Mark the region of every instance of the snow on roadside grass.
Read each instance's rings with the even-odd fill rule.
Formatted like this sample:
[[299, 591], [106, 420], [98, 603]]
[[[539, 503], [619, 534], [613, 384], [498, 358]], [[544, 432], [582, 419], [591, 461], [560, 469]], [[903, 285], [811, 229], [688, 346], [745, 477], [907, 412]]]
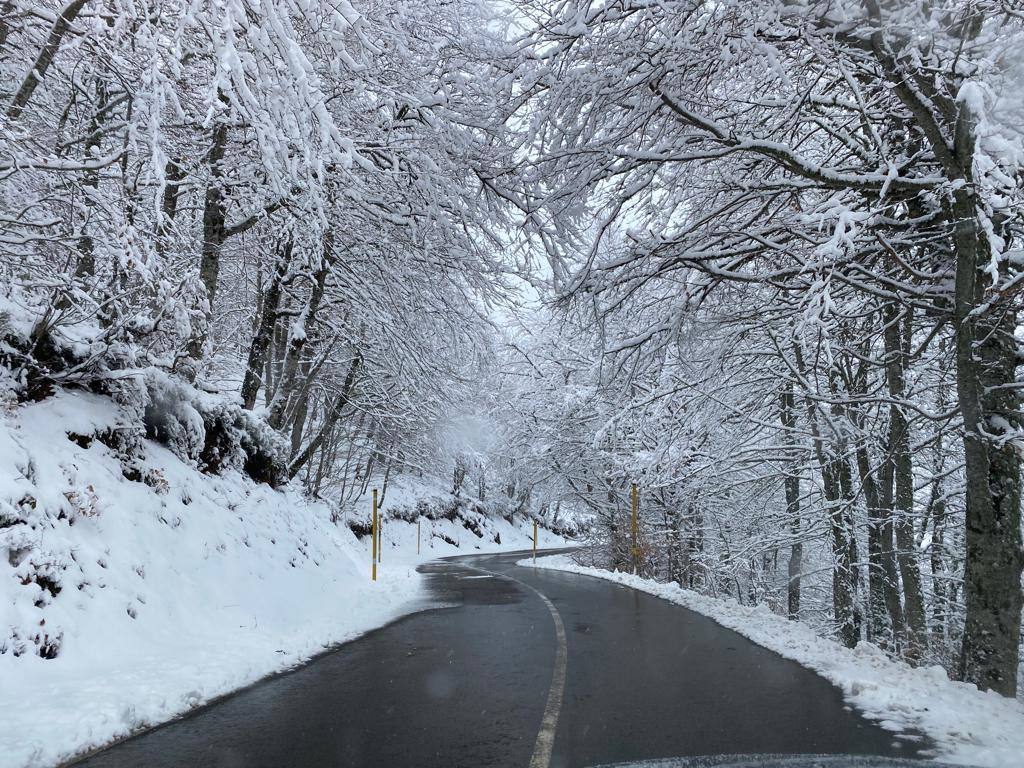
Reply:
[[[774, 614], [766, 606], [746, 607], [731, 599], [715, 599], [672, 584], [661, 583], [628, 574], [579, 565], [566, 555], [556, 555], [537, 559], [536, 567], [568, 571], [613, 581], [670, 601], [702, 614], [766, 648], [816, 671], [840, 689], [846, 700], [868, 718], [894, 733], [917, 731], [931, 738], [937, 747], [934, 757], [948, 762], [990, 768], [1020, 768], [1024, 763], [1024, 706], [1021, 702], [978, 690], [974, 685], [950, 680], [942, 667], [915, 668], [891, 659], [874, 646], [863, 642], [852, 650], [815, 634], [809, 626]], [[534, 566], [532, 559], [519, 561], [520, 566]]]

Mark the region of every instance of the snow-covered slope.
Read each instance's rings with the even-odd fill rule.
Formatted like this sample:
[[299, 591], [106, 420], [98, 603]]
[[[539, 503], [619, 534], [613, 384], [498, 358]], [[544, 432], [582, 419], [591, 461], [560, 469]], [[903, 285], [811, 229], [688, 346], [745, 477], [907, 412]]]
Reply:
[[526, 524], [492, 523], [501, 543], [480, 539], [454, 521], [440, 520], [423, 527], [422, 554], [416, 555], [416, 523], [387, 523], [384, 556], [377, 583], [369, 581], [369, 538], [358, 539], [348, 526], [331, 520], [331, 509], [289, 490], [277, 491], [233, 471], [217, 476], [202, 474], [156, 443], [142, 440], [138, 453], [126, 458], [113, 435], [132, 427], [125, 413], [108, 398], [62, 391], [43, 402], [8, 407], [0, 419], [0, 706], [0, 767], [46, 766], [146, 725], [166, 720], [208, 699], [245, 685], [417, 608], [421, 593], [416, 561], [460, 552], [447, 541], [475, 549], [527, 547]]

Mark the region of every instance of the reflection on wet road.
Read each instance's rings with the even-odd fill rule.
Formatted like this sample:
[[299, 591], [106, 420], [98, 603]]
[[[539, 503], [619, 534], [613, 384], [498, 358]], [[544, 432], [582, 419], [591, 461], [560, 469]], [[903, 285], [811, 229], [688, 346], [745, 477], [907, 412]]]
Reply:
[[[529, 765], [551, 685], [556, 649], [555, 628], [547, 606], [526, 584], [548, 597], [565, 625], [568, 653], [566, 684], [550, 765], [567, 768], [632, 759], [723, 753], [844, 753], [912, 755], [913, 749], [844, 708], [839, 692], [818, 676], [687, 610], [609, 582], [578, 575], [516, 567], [522, 553], [471, 557], [424, 566], [433, 605], [328, 653], [299, 670], [269, 679], [177, 721], [124, 742], [76, 764], [82, 768], [241, 767], [251, 768], [390, 767], [440, 768]], [[475, 569], [513, 576], [522, 584]]]

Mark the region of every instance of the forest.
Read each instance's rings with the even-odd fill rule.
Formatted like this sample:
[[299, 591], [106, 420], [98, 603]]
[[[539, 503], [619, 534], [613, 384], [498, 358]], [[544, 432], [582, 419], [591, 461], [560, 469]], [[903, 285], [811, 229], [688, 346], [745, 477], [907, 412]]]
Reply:
[[[338, 506], [388, 477], [439, 473], [522, 514], [553, 523], [572, 512], [590, 517], [581, 561], [641, 574], [799, 619], [852, 648], [864, 640], [915, 665], [941, 665], [955, 677], [1012, 698], [1018, 691], [1022, 609], [1020, 308], [1024, 274], [1024, 8], [1015, 0], [398, 0], [59, 0], [0, 0], [0, 360], [6, 409], [69, 390], [101, 394], [137, 414], [137, 429], [108, 437], [127, 457], [148, 436], [211, 475], [234, 468], [271, 487], [291, 486]], [[631, 490], [638, 487], [640, 533], [630, 533]], [[19, 511], [5, 500], [0, 528], [17, 525]]]

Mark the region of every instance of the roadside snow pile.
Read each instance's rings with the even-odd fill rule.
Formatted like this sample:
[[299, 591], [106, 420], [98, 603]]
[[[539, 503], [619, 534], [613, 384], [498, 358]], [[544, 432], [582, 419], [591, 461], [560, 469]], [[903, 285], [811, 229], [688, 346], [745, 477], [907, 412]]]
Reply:
[[[774, 614], [766, 606], [746, 607], [733, 600], [712, 598], [671, 584], [660, 583], [627, 574], [579, 565], [566, 555], [554, 555], [538, 559], [535, 566], [582, 574], [610, 580], [656, 596], [709, 617], [766, 648], [814, 670], [842, 690], [846, 700], [868, 718], [892, 732], [918, 731], [936, 741], [935, 758], [948, 762], [990, 768], [1020, 768], [1024, 759], [1024, 705], [991, 692], [980, 692], [974, 685], [950, 680], [942, 667], [916, 668], [891, 659], [873, 645], [862, 643], [852, 650], [815, 634], [810, 627]], [[518, 565], [533, 566], [532, 560], [522, 560]]]
[[[331, 509], [288, 489], [252, 482], [252, 467], [221, 460], [218, 475], [197, 470], [227, 456], [259, 456], [253, 448], [221, 441], [217, 452], [188, 461], [140, 434], [139, 417], [107, 397], [59, 390], [41, 402], [7, 405], [0, 410], [0, 712], [0, 768], [48, 765], [165, 719], [294, 664], [425, 604], [415, 561], [460, 552], [442, 539], [479, 541], [463, 528], [449, 527], [415, 556], [415, 525], [385, 526], [385, 554], [376, 584], [369, 580], [369, 536], [361, 540], [347, 527], [332, 520]], [[219, 427], [202, 402], [194, 420], [197, 446], [202, 432], [247, 440], [246, 424]], [[523, 531], [500, 522], [501, 543], [527, 546]]]

